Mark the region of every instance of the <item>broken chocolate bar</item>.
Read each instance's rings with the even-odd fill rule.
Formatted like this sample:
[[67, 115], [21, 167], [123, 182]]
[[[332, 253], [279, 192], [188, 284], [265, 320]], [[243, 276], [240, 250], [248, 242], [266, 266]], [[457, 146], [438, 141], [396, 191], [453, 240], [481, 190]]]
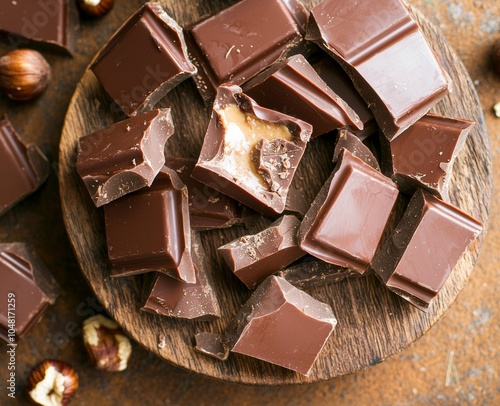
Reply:
[[364, 162], [376, 170], [380, 172], [380, 167], [378, 161], [368, 147], [353, 133], [346, 129], [340, 129], [338, 132], [334, 151], [333, 162], [335, 163], [337, 162], [342, 151], [342, 149], [346, 149], [355, 156], [359, 158]]
[[0, 244], [0, 297], [4, 298], [5, 302], [0, 313], [0, 338], [6, 342], [15, 344], [18, 338], [25, 336], [40, 320], [49, 305], [54, 304], [59, 292], [59, 288], [49, 271], [30, 247], [23, 243]]
[[305, 375], [310, 373], [315, 361], [336, 325], [337, 321], [330, 306], [316, 300], [304, 292], [294, 287], [284, 279], [274, 276], [269, 276], [257, 289], [229, 325], [223, 337], [223, 342], [231, 351], [249, 356], [290, 369]]
[[266, 229], [254, 235], [247, 235], [239, 238], [219, 248], [219, 250], [230, 269], [248, 288], [253, 288], [273, 273], [285, 267], [305, 255], [304, 251], [299, 247], [299, 243], [297, 237], [297, 231], [301, 222], [294, 216], [288, 215], [282, 217], [273, 223]]
[[222, 335], [220, 334], [209, 332], [202, 332], [195, 335], [195, 350], [201, 353], [223, 361], [227, 359], [229, 355], [229, 350], [222, 341]]
[[150, 109], [173, 88], [186, 79], [196, 73], [196, 68], [190, 61], [188, 57], [182, 29], [165, 11], [158, 3], [146, 3], [119, 29], [103, 48], [90, 67], [104, 88], [116, 103], [127, 115], [132, 116], [142, 113]]
[[312, 138], [339, 128], [348, 126], [358, 130], [362, 130], [362, 124], [358, 116], [352, 108], [326, 85], [303, 55], [295, 55], [288, 59], [285, 63], [277, 64], [243, 85], [244, 92], [262, 106], [293, 116], [307, 122], [313, 126]]
[[448, 81], [445, 73], [425, 39], [418, 26], [401, 0], [361, 0], [354, 2], [347, 2], [332, 0], [326, 0], [312, 9], [308, 27], [307, 38], [317, 43], [339, 62], [352, 79], [354, 84], [371, 109], [380, 127], [388, 139], [394, 138], [428, 112], [429, 109], [448, 93]]
[[482, 232], [482, 224], [457, 208], [440, 200], [422, 189], [418, 189], [412, 198], [402, 219], [389, 239], [385, 242], [377, 253], [372, 263], [373, 270], [387, 287], [420, 309], [425, 311], [442, 288], [460, 258], [467, 248], [477, 237]]
[[299, 236], [301, 248], [310, 254], [329, 263], [355, 270], [361, 273], [365, 273], [375, 253], [392, 213], [399, 193], [396, 185], [389, 179], [356, 157], [344, 148], [341, 155], [331, 176], [320, 191], [303, 221], [299, 230]]
[[232, 197], [265, 215], [281, 214], [285, 208], [288, 191], [297, 167], [301, 159], [312, 131], [312, 126], [300, 120], [259, 106], [236, 86], [220, 86], [213, 108], [212, 117], [207, 131], [197, 165], [192, 173], [194, 178], [219, 191]]
[[76, 168], [96, 206], [102, 206], [126, 194], [151, 185], [156, 176], [165, 163], [164, 148], [166, 142], [174, 131], [170, 108], [151, 111], [135, 117], [124, 120], [104, 129], [83, 137], [79, 139], [77, 161]]
[[108, 256], [112, 266], [111, 273], [112, 277], [126, 276], [155, 271], [160, 272], [188, 283], [196, 283], [196, 275], [191, 256], [191, 232], [189, 219], [188, 198], [187, 188], [180, 180], [175, 171], [163, 166], [152, 186], [130, 194], [112, 202], [104, 206]]
[[49, 173], [49, 162], [37, 146], [33, 144], [25, 145], [5, 115], [0, 121], [0, 215], [4, 214], [7, 210], [39, 188], [47, 178]]

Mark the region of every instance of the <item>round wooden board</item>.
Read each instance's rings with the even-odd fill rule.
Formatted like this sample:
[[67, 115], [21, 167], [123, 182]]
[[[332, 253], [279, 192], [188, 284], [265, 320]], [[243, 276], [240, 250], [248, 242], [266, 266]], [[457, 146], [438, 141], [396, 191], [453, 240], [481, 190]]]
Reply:
[[[315, 364], [310, 377], [305, 377], [288, 370], [233, 353], [225, 363], [194, 352], [193, 337], [199, 331], [221, 332], [251, 293], [228, 271], [216, 250], [218, 246], [242, 235], [256, 232], [266, 224], [265, 220], [252, 228], [237, 227], [222, 231], [204, 232], [202, 236], [207, 255], [206, 263], [213, 267], [223, 316], [217, 322], [196, 322], [172, 319], [139, 311], [142, 277], [111, 279], [109, 273], [110, 266], [107, 257], [102, 211], [94, 207], [75, 170], [77, 140], [81, 136], [96, 131], [124, 118], [117, 113], [111, 101], [91, 72], [87, 71], [78, 85], [68, 111], [61, 139], [59, 177], [64, 220], [70, 239], [83, 272], [98, 298], [110, 314], [132, 338], [167, 361], [192, 371], [228, 381], [256, 384], [280, 385], [323, 381], [361, 370], [375, 364], [401, 351], [424, 334], [447, 310], [464, 286], [473, 269], [485, 236], [485, 231], [462, 257], [453, 273], [427, 313], [421, 312], [388, 291], [373, 277], [354, 279], [314, 289], [309, 292], [314, 297], [331, 305], [338, 320], [338, 325]], [[460, 60], [437, 30], [417, 11], [412, 11], [440, 60], [454, 82], [453, 91], [433, 111], [440, 114], [474, 120], [476, 124], [456, 162], [450, 192], [451, 201], [463, 210], [484, 222], [488, 222], [492, 191], [491, 156], [488, 138], [480, 105], [472, 83]], [[192, 81], [186, 81], [169, 94], [159, 105], [173, 109], [177, 133], [168, 141], [168, 148], [173, 154], [196, 157], [200, 149], [211, 109], [204, 106]], [[321, 137], [310, 143], [294, 181], [296, 187], [304, 188], [310, 202], [332, 170], [331, 157], [333, 143], [330, 137]], [[181, 25], [192, 23], [205, 14], [229, 5], [231, 1], [213, 1], [209, 2], [164, 0], [160, 1]], [[121, 5], [114, 18], [125, 18], [135, 10], [137, 4]], [[161, 335], [166, 337], [166, 344], [162, 349], [158, 345]], [[318, 0], [303, 2], [310, 6], [317, 4]]]

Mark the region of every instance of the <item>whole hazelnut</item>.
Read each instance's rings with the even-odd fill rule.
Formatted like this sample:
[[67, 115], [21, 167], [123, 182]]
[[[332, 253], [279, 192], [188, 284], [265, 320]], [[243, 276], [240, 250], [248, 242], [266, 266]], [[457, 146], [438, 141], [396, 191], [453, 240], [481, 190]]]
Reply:
[[109, 12], [113, 8], [114, 4], [114, 0], [78, 0], [77, 3], [80, 9], [86, 14], [91, 17], [99, 17], [103, 16]]
[[494, 42], [492, 50], [492, 54], [493, 66], [495, 71], [499, 76], [500, 74], [500, 38]]
[[32, 371], [28, 379], [28, 383], [27, 388], [29, 396], [35, 404], [43, 406], [64, 406], [68, 404], [78, 388], [78, 376], [74, 369], [69, 365], [63, 362], [55, 360], [45, 360], [36, 366]]
[[30, 100], [41, 94], [47, 87], [51, 77], [51, 71], [50, 66], [45, 59], [39, 52], [28, 49], [19, 49], [8, 52], [0, 58], [0, 88], [12, 99], [20, 101], [25, 101]]
[[97, 369], [113, 372], [122, 371], [126, 369], [131, 356], [132, 349], [130, 341], [123, 333], [116, 322], [101, 315], [96, 315], [84, 321], [83, 326], [83, 341], [93, 363]]

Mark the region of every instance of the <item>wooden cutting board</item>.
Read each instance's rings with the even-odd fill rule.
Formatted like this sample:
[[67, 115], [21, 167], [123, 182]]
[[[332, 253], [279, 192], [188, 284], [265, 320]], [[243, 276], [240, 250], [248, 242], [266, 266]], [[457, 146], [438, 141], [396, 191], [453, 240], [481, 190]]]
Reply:
[[[233, 353], [225, 363], [194, 352], [193, 337], [199, 331], [221, 332], [251, 293], [229, 271], [216, 251], [217, 247], [242, 235], [256, 232], [267, 224], [265, 220], [250, 228], [236, 227], [222, 231], [203, 232], [202, 236], [207, 255], [206, 263], [213, 267], [223, 316], [217, 322], [198, 322], [179, 320], [141, 312], [139, 308], [142, 281], [141, 277], [111, 279], [109, 273], [110, 266], [107, 258], [102, 210], [94, 207], [75, 170], [77, 138], [125, 118], [113, 112], [112, 103], [91, 72], [87, 70], [78, 85], [68, 110], [61, 138], [59, 176], [63, 213], [66, 229], [83, 272], [96, 295], [109, 313], [133, 339], [165, 360], [189, 370], [223, 380], [245, 383], [276, 385], [324, 381], [367, 368], [403, 350], [420, 337], [438, 320], [454, 301], [466, 283], [478, 258], [485, 232], [469, 247], [427, 314], [422, 313], [387, 290], [373, 277], [348, 280], [308, 291], [314, 297], [331, 305], [338, 320], [338, 325], [319, 357], [309, 377], [305, 377], [288, 370]], [[415, 17], [454, 83], [452, 92], [432, 112], [449, 116], [474, 120], [476, 124], [456, 162], [450, 190], [451, 202], [487, 225], [492, 194], [491, 151], [480, 105], [471, 80], [461, 62], [442, 36], [418, 11], [413, 10]], [[211, 109], [204, 105], [193, 83], [188, 80], [174, 90], [159, 105], [172, 108], [177, 132], [168, 142], [169, 151], [180, 156], [198, 157]], [[331, 137], [321, 137], [310, 143], [294, 181], [295, 186], [304, 189], [308, 200], [312, 200], [332, 170], [331, 157], [333, 142]], [[159, 3], [182, 25], [197, 21], [201, 16], [229, 5], [232, 1], [213, 0], [209, 2], [164, 0]], [[138, 7], [137, 2], [120, 2], [110, 17], [121, 23]], [[317, 4], [319, 0], [303, 1], [308, 7]], [[163, 336], [166, 346], [158, 345]]]

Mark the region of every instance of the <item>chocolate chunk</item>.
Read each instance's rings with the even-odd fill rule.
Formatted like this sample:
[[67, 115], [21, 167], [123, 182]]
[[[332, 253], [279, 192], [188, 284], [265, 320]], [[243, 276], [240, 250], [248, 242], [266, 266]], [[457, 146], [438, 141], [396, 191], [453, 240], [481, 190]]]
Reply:
[[188, 198], [187, 188], [181, 181], [174, 170], [163, 167], [152, 186], [123, 197], [104, 206], [108, 254], [112, 266], [111, 277], [127, 276], [154, 271], [160, 272], [188, 283], [196, 283], [196, 275], [191, 256], [191, 232], [189, 219]]
[[298, 0], [243, 0], [198, 23], [188, 30], [190, 38], [190, 51], [198, 68], [198, 75], [194, 77], [200, 92], [204, 99], [211, 100], [215, 97], [217, 89], [222, 83], [239, 85], [248, 80], [272, 64], [284, 58], [303, 43], [303, 35], [308, 14], [303, 5]]
[[[259, 106], [236, 86], [220, 86], [213, 108], [212, 117], [206, 134], [198, 162], [192, 174], [194, 178], [221, 192], [230, 196], [265, 215], [281, 214], [285, 208], [289, 188], [312, 131], [312, 126], [300, 120]], [[278, 160], [273, 160], [272, 167], [266, 169], [274, 174], [266, 178], [256, 165], [253, 158], [259, 145], [265, 146], [264, 151], [283, 151]], [[262, 156], [262, 147], [256, 156]], [[263, 166], [267, 158], [263, 156]]]
[[292, 214], [300, 218], [302, 218], [309, 209], [310, 205], [306, 198], [305, 193], [301, 190], [296, 189], [290, 186], [287, 196], [287, 201], [286, 199], [284, 214]]
[[219, 250], [231, 270], [248, 288], [253, 288], [260, 283], [270, 275], [290, 264], [305, 254], [299, 246], [297, 235], [300, 222], [295, 216], [288, 215], [282, 217], [264, 230], [254, 235], [247, 235], [239, 238], [219, 248]]
[[457, 208], [438, 199], [420, 188], [413, 196], [403, 217], [392, 235], [378, 251], [372, 263], [372, 268], [387, 287], [420, 309], [426, 311], [441, 289], [463, 253], [482, 231], [482, 224]]
[[203, 332], [195, 334], [195, 350], [199, 352], [212, 357], [223, 361], [227, 360], [229, 354], [229, 350], [222, 341], [222, 335], [220, 334], [209, 332]]
[[194, 265], [196, 272], [196, 283], [188, 283], [173, 278], [164, 274], [156, 272], [145, 275], [145, 281], [143, 287], [143, 301], [142, 310], [153, 312], [160, 315], [184, 319], [205, 320], [212, 320], [221, 317], [219, 305], [216, 295], [211, 269], [204, 265], [206, 260], [206, 255], [203, 249], [199, 233], [193, 231], [192, 236], [191, 252]]
[[4, 214], [10, 208], [23, 199], [37, 190], [44, 182], [47, 178], [49, 173], [49, 163], [47, 159], [35, 144], [26, 145], [21, 139], [6, 116], [3, 116], [0, 123], [0, 215]]
[[126, 194], [151, 185], [165, 162], [164, 150], [165, 144], [174, 131], [170, 109], [163, 109], [147, 112], [142, 115], [127, 119], [104, 129], [78, 139], [78, 154], [76, 168], [96, 206], [102, 206]]
[[243, 354], [290, 369], [305, 375], [310, 373], [315, 361], [336, 325], [337, 321], [330, 306], [316, 300], [304, 292], [299, 290], [283, 279], [275, 276], [270, 276], [258, 288], [242, 308], [228, 327], [223, 339], [232, 352]]
[[443, 200], [448, 201], [448, 185], [451, 178], [454, 160], [465, 143], [468, 134], [474, 124], [472, 121], [443, 117], [429, 114], [425, 116], [391, 142], [381, 137], [384, 173], [395, 181], [403, 192], [412, 195], [419, 186], [427, 190]]
[[354, 84], [371, 109], [380, 127], [388, 139], [394, 138], [428, 112], [430, 108], [448, 93], [448, 83], [446, 75], [417, 25], [404, 4], [399, 0], [361, 0], [354, 2], [343, 2], [332, 0], [326, 0], [312, 9], [308, 27], [307, 38], [317, 43], [338, 61], [351, 77]]
[[378, 247], [385, 229], [388, 224], [398, 196], [397, 186], [389, 179], [344, 149], [332, 174], [319, 193], [305, 217], [299, 230], [300, 245], [303, 250], [316, 257], [329, 263], [343, 267], [350, 268], [361, 273], [365, 273]]
[[364, 162], [379, 172], [381, 170], [378, 162], [374, 155], [366, 145], [353, 133], [346, 129], [340, 129], [338, 132], [336, 142], [333, 159], [333, 161], [335, 164], [338, 160], [343, 148], [349, 151], [350, 153], [359, 158]]
[[142, 113], [152, 108], [173, 88], [186, 79], [196, 73], [196, 68], [188, 59], [186, 46], [182, 29], [164, 10], [158, 3], [146, 3], [119, 29], [103, 48], [90, 67], [107, 92], [121, 109], [130, 116]]
[[332, 90], [326, 84], [318, 75], [303, 55], [294, 55], [284, 63], [277, 64], [246, 83], [243, 87], [244, 92], [262, 106], [293, 116], [307, 122], [313, 126], [313, 137], [318, 136], [339, 128], [348, 126], [358, 130], [362, 130], [362, 124], [358, 116], [353, 109]]
[[0, 9], [0, 30], [6, 33], [9, 44], [14, 48], [18, 48], [32, 41], [44, 47], [48, 47], [63, 50], [70, 53], [75, 52], [75, 37], [79, 27], [79, 19], [78, 12], [75, 1], [61, 0], [52, 0], [24, 1], [18, 0], [16, 1], [2, 1], [2, 5]]
[[54, 304], [60, 289], [47, 268], [29, 246], [23, 243], [0, 244], [0, 296], [5, 301], [0, 314], [0, 338], [9, 344], [15, 344], [18, 338], [25, 336], [40, 320], [49, 305]]

